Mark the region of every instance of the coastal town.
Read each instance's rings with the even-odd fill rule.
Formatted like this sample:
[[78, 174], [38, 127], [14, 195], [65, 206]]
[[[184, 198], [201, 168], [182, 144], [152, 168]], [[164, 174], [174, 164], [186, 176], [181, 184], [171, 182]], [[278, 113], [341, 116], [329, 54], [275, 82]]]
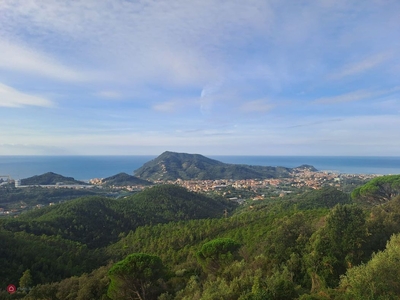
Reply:
[[[305, 170], [294, 172], [288, 177], [282, 178], [236, 180], [228, 179], [206, 180], [182, 180], [182, 179], [162, 181], [155, 181], [154, 184], [172, 184], [181, 186], [193, 192], [209, 194], [216, 194], [224, 197], [229, 200], [235, 201], [242, 204], [248, 200], [250, 201], [261, 200], [271, 197], [284, 197], [285, 195], [310, 189], [318, 189], [329, 186], [334, 187], [345, 192], [350, 192], [356, 187], [365, 183], [371, 179], [381, 175], [375, 174], [346, 174], [327, 171], [313, 171], [305, 169]], [[143, 190], [147, 186], [139, 185], [131, 185], [129, 186], [117, 185], [107, 187], [115, 191], [125, 191], [134, 192]], [[88, 181], [94, 187], [103, 188], [103, 181], [99, 177]]]
[[[344, 174], [326, 171], [315, 171], [304, 169], [304, 170], [291, 173], [288, 177], [280, 178], [235, 180], [229, 179], [207, 180], [184, 180], [180, 179], [165, 181], [155, 181], [152, 185], [167, 184], [172, 184], [181, 186], [193, 192], [208, 194], [218, 195], [235, 202], [242, 204], [248, 201], [254, 201], [272, 198], [283, 197], [288, 194], [300, 192], [311, 189], [318, 189], [329, 186], [334, 187], [345, 192], [350, 192], [356, 187], [379, 175], [375, 174]], [[20, 180], [14, 180], [8, 177], [1, 179], [0, 189], [26, 189], [30, 188], [41, 189], [64, 189], [66, 193], [69, 190], [90, 190], [97, 194], [104, 195], [115, 198], [123, 197], [133, 193], [141, 191], [148, 187], [144, 185], [112, 185], [104, 186], [104, 181], [100, 178], [90, 179], [87, 185], [78, 185], [58, 183], [54, 185], [43, 185], [27, 186], [21, 185]], [[23, 211], [33, 209], [39, 209], [45, 206], [58, 204], [52, 200], [45, 204], [40, 203], [30, 207], [22, 201], [18, 206], [13, 205], [12, 208], [6, 205], [0, 206], [0, 216], [17, 215]]]
[[[317, 171], [303, 170], [303, 171], [292, 173], [290, 177], [282, 178], [260, 179], [232, 180], [221, 179], [217, 180], [179, 180], [163, 182], [164, 183], [174, 184], [182, 186], [191, 191], [205, 193], [220, 193], [224, 196], [232, 194], [232, 190], [237, 191], [238, 196], [242, 196], [244, 190], [246, 194], [254, 196], [250, 199], [246, 199], [246, 197], [229, 197], [236, 199], [241, 203], [246, 200], [261, 200], [270, 196], [277, 195], [281, 197], [296, 191], [310, 189], [319, 189], [323, 187], [331, 186], [343, 191], [349, 192], [354, 188], [380, 175], [376, 174], [343, 174], [326, 171]], [[230, 193], [226, 190], [231, 191]]]
[[[265, 179], [254, 179], [236, 180], [228, 179], [206, 180], [182, 180], [182, 179], [162, 181], [155, 181], [154, 184], [175, 184], [184, 187], [189, 190], [195, 192], [206, 192], [220, 191], [229, 187], [239, 190], [251, 190], [255, 192], [261, 189], [288, 189], [292, 190], [299, 189], [319, 189], [327, 186], [331, 186], [341, 190], [365, 183], [366, 181], [381, 175], [375, 174], [345, 174], [326, 171], [319, 171], [301, 170], [303, 171], [293, 172], [290, 177]], [[141, 185], [133, 186], [111, 186], [110, 188], [117, 190], [125, 189], [129, 191], [143, 190], [145, 187]], [[90, 184], [96, 187], [101, 187], [103, 183], [102, 179], [96, 178], [89, 181]]]

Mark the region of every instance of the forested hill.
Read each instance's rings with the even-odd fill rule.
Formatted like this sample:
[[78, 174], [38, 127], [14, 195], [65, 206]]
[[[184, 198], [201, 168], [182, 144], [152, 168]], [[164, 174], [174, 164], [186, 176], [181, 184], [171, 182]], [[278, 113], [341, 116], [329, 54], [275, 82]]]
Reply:
[[[292, 172], [298, 170], [293, 168], [262, 166], [254, 166], [238, 164], [229, 164], [214, 160], [198, 154], [177, 153], [166, 151], [156, 158], [146, 163], [140, 168], [135, 171], [135, 176], [149, 180], [173, 180], [180, 179], [187, 180], [196, 179], [201, 180], [230, 179], [237, 180], [259, 178], [274, 178], [287, 177]], [[315, 169], [311, 166], [302, 166], [305, 167]]]
[[[12, 283], [18, 287], [18, 292], [10, 297], [3, 286], [0, 290], [0, 299], [22, 299], [26, 300], [65, 299], [89, 300], [108, 299], [147, 299], [170, 300], [205, 299], [317, 299], [324, 300], [365, 299], [398, 299], [400, 287], [400, 196], [396, 196], [385, 203], [367, 207], [351, 202], [348, 195], [331, 187], [283, 197], [253, 201], [217, 219], [206, 216], [220, 216], [228, 204], [221, 200], [213, 200], [171, 185], [153, 187], [135, 195], [120, 200], [97, 197], [86, 197], [57, 206], [40, 210], [14, 218], [0, 221], [0, 282]], [[137, 227], [129, 232], [121, 230], [130, 220], [135, 227], [140, 221], [147, 225]], [[117, 243], [109, 244], [117, 238]], [[105, 244], [110, 246], [98, 248]], [[97, 237], [105, 240], [100, 242]]]
[[58, 183], [67, 184], [77, 184], [81, 185], [86, 183], [79, 181], [78, 181], [71, 177], [67, 177], [51, 172], [47, 172], [47, 173], [40, 175], [36, 175], [32, 177], [26, 178], [21, 180], [21, 184], [24, 185], [54, 185]]
[[102, 184], [108, 186], [124, 186], [141, 185], [148, 186], [146, 185], [151, 185], [152, 183], [146, 180], [141, 179], [135, 176], [130, 175], [126, 173], [120, 173], [113, 176], [109, 177], [108, 177], [102, 180]]
[[389, 201], [396, 196], [400, 195], [400, 175], [388, 175], [384, 176], [376, 177], [364, 185], [355, 189], [351, 194], [353, 200], [361, 203], [366, 204], [372, 205], [381, 204]]
[[85, 244], [92, 248], [104, 246], [116, 241], [120, 233], [126, 233], [140, 226], [192, 219], [222, 217], [225, 209], [229, 210], [233, 208], [234, 204], [226, 200], [215, 200], [199, 194], [190, 192], [178, 186], [166, 185], [153, 187], [121, 200], [112, 199], [98, 196], [81, 198], [54, 206], [44, 208], [20, 215], [18, 218], [9, 220], [2, 225], [5, 229], [14, 232], [23, 231], [37, 235], [58, 235], [67, 239]]

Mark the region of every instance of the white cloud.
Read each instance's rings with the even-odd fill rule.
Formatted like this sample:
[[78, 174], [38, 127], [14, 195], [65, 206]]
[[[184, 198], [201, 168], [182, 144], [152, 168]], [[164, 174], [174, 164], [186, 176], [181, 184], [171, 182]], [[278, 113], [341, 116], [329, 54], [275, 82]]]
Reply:
[[[314, 77], [316, 72], [324, 72], [326, 60], [334, 52], [352, 54], [336, 44], [343, 34], [356, 38], [361, 34], [356, 30], [348, 30], [348, 26], [357, 21], [364, 31], [374, 33], [372, 29], [385, 15], [370, 21], [362, 15], [370, 10], [368, 5], [357, 5], [344, 1], [309, 3], [294, 1], [279, 2], [275, 1], [250, 0], [245, 2], [235, 1], [222, 2], [217, 0], [197, 1], [172, 0], [167, 2], [157, 1], [81, 0], [69, 2], [54, 0], [44, 1], [26, 0], [3, 0], [0, 6], [3, 21], [0, 20], [0, 34], [18, 39], [28, 34], [33, 45], [40, 45], [74, 58], [83, 65], [101, 65], [101, 69], [108, 69], [111, 78], [131, 84], [146, 84], [149, 80], [165, 86], [175, 85], [200, 87], [250, 68], [254, 77], [279, 90], [284, 89], [288, 83]], [[350, 65], [340, 72], [344, 74], [352, 74], [371, 67], [376, 61], [364, 61], [357, 65]], [[55, 72], [46, 72], [65, 78], [77, 78], [72, 69]], [[257, 66], [264, 66], [272, 76], [254, 73]], [[253, 60], [248, 55], [248, 51], [255, 51]], [[356, 10], [355, 17], [349, 13]], [[69, 64], [63, 61], [61, 67]], [[364, 39], [370, 41], [371, 35]], [[30, 68], [36, 70], [49, 68]], [[390, 12], [380, 11], [385, 13], [390, 16]]]
[[[66, 2], [51, 0], [44, 3], [40, 1], [3, 0], [0, 6], [0, 14], [3, 13], [4, 18], [0, 25], [0, 33], [4, 30], [6, 36], [20, 37], [21, 30], [29, 33], [34, 44], [41, 44], [56, 51], [82, 59], [87, 63], [100, 63], [111, 72], [115, 72], [114, 77], [131, 82], [145, 82], [150, 79], [163, 84], [201, 86], [219, 76], [226, 70], [225, 57], [232, 47], [246, 47], [246, 37], [252, 38], [250, 32], [267, 32], [270, 21], [271, 11], [266, 2], [254, 0], [244, 3], [237, 1], [222, 3], [215, 1], [186, 1], [178, 0], [165, 2], [161, 1], [113, 1], [103, 0], [99, 1], [85, 0]], [[75, 76], [63, 70], [59, 76], [70, 78]], [[32, 65], [30, 69], [38, 69]]]
[[[219, 143], [238, 149], [244, 145], [249, 149], [256, 149], [251, 145], [259, 145], [258, 152], [279, 140], [286, 145], [316, 142], [313, 147], [343, 124], [320, 123], [312, 118], [306, 122], [301, 121], [318, 111], [322, 120], [341, 120], [339, 109], [329, 109], [311, 104], [350, 104], [350, 102], [371, 99], [361, 113], [377, 114], [375, 105], [391, 94], [396, 102], [395, 86], [399, 86], [398, 76], [399, 60], [396, 55], [400, 50], [396, 32], [400, 32], [400, 25], [398, 21], [399, 1], [393, 0], [356, 3], [344, 0], [304, 1], [251, 0], [247, 1], [191, 0], [150, 1], [98, 0], [61, 1], [57, 0], [0, 0], [0, 82], [6, 83], [3, 93], [14, 96], [0, 99], [0, 106], [52, 105], [46, 98], [25, 94], [34, 87], [59, 102], [58, 116], [45, 117], [47, 110], [42, 110], [42, 116], [30, 116], [30, 123], [41, 122], [42, 127], [31, 126], [32, 144], [40, 142], [49, 145], [54, 141], [62, 147], [89, 147], [95, 152], [105, 143], [110, 150], [113, 142], [122, 147], [124, 143], [133, 147], [156, 147], [158, 143], [169, 146], [177, 144], [218, 147]], [[204, 131], [189, 139], [177, 137], [171, 133], [184, 124], [185, 129], [203, 129], [223, 125], [232, 126], [233, 122], [238, 125], [232, 132], [222, 130], [218, 138], [205, 137]], [[96, 101], [95, 97], [126, 100], [117, 102]], [[273, 102], [267, 99], [295, 99], [297, 101]], [[253, 113], [270, 111], [267, 119]], [[3, 114], [2, 121], [6, 123], [14, 117]], [[317, 141], [313, 134], [326, 128]], [[36, 133], [43, 133], [43, 140], [34, 139]], [[167, 112], [180, 112], [185, 109], [185, 114], [160, 114]], [[54, 131], [44, 130], [50, 122]], [[159, 130], [163, 133], [151, 134], [148, 130]], [[17, 86], [11, 82], [18, 82], [18, 91], [8, 86]], [[118, 135], [137, 131], [136, 135]], [[79, 135], [70, 136], [71, 130]], [[381, 109], [380, 113], [390, 111]]]
[[89, 74], [84, 74], [74, 70], [58, 62], [54, 59], [42, 53], [40, 53], [30, 48], [8, 42], [8, 41], [0, 39], [0, 69], [25, 73], [29, 73], [36, 76], [39, 75], [66, 81], [82, 81], [88, 79], [85, 77]]
[[314, 103], [319, 104], [334, 104], [339, 103], [356, 101], [370, 98], [376, 95], [376, 92], [369, 91], [363, 90], [358, 90], [360, 91], [356, 91], [343, 94], [337, 96], [327, 97], [322, 97], [315, 100]]
[[388, 53], [380, 53], [375, 55], [358, 62], [349, 64], [345, 66], [340, 70], [335, 73], [333, 73], [328, 77], [331, 79], [340, 79], [347, 76], [357, 75], [358, 74], [363, 73], [371, 69], [380, 65], [389, 59], [392, 55]]
[[[271, 121], [269, 127], [259, 123], [259, 128], [252, 126], [241, 126], [237, 127], [203, 129], [191, 132], [164, 130], [144, 130], [138, 131], [133, 129], [129, 132], [99, 132], [92, 134], [76, 131], [65, 134], [59, 134], [54, 132], [38, 134], [33, 131], [25, 135], [11, 135], [7, 143], [13, 143], [17, 145], [33, 145], [57, 149], [63, 149], [64, 153], [87, 154], [121, 154], [121, 150], [125, 154], [158, 154], [168, 149], [193, 153], [231, 155], [239, 154], [272, 155], [396, 155], [396, 151], [400, 146], [400, 136], [397, 129], [400, 125], [400, 117], [393, 115], [384, 115], [380, 116], [364, 116], [343, 118], [335, 122], [320, 122], [312, 118], [302, 120], [310, 125], [291, 128], [279, 127]], [[296, 121], [287, 119], [288, 123]], [[318, 120], [324, 120], [321, 116]]]
[[54, 104], [49, 100], [38, 96], [26, 94], [6, 85], [0, 83], [0, 106], [7, 107], [18, 107], [31, 106], [50, 107]]
[[395, 87], [385, 90], [379, 90], [375, 91], [369, 90], [359, 90], [339, 95], [338, 96], [324, 97], [319, 98], [313, 101], [313, 103], [318, 104], [334, 104], [348, 102], [356, 101], [374, 98], [377, 97], [394, 93], [400, 90], [400, 87]]
[[164, 102], [160, 102], [153, 105], [153, 109], [160, 112], [169, 112], [167, 113], [175, 112], [178, 110], [182, 109], [182, 108], [183, 103], [180, 101], [171, 100], [173, 101]]
[[191, 99], [180, 100], [176, 99], [177, 100], [172, 100], [161, 102], [155, 103], [152, 107], [155, 111], [171, 113], [176, 113], [174, 112], [180, 111], [186, 108], [191, 105]]

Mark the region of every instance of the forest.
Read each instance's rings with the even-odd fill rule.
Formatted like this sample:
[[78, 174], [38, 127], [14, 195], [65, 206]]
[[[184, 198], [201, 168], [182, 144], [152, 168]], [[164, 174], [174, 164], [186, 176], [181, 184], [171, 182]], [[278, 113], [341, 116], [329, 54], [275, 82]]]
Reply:
[[[210, 198], [174, 185], [160, 185], [148, 188], [139, 193], [118, 199], [96, 196], [85, 196], [53, 206], [24, 213], [15, 218], [0, 218], [0, 299], [60, 299], [94, 299], [159, 299], [242, 299], [399, 299], [400, 292], [400, 175], [389, 175], [376, 178], [348, 193], [329, 187], [292, 194], [281, 198], [269, 198], [238, 205], [221, 197]], [[17, 292], [10, 294], [5, 290], [10, 283], [17, 287]]]

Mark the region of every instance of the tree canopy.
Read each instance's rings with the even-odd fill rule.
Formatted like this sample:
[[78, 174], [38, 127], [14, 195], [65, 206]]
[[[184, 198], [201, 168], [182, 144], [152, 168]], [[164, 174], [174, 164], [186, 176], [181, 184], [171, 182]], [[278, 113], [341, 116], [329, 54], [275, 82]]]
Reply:
[[388, 243], [385, 250], [374, 255], [371, 260], [367, 263], [348, 270], [346, 274], [341, 280], [340, 287], [346, 291], [346, 295], [351, 299], [360, 300], [369, 299], [384, 300], [399, 299], [400, 291], [400, 234], [398, 234], [393, 236]]
[[[0, 289], [0, 299], [57, 300], [155, 299], [159, 300], [228, 299], [248, 300], [253, 299], [394, 299], [400, 292], [397, 285], [400, 236], [400, 196], [378, 206], [364, 206], [359, 203], [347, 204], [348, 195], [331, 188], [282, 197], [253, 201], [237, 210], [232, 207], [228, 216], [222, 214], [226, 201], [213, 199], [169, 185], [161, 185], [119, 200], [97, 197], [77, 199], [56, 207], [51, 207], [14, 218], [0, 219], [0, 281], [31, 288], [25, 294], [21, 289], [11, 297]], [[86, 243], [85, 239], [102, 242], [104, 246]], [[104, 244], [108, 233], [114, 239]], [[394, 233], [391, 242], [386, 244]]]
[[364, 201], [372, 203], [379, 203], [386, 202], [398, 195], [400, 195], [400, 175], [388, 175], [386, 176], [380, 176], [373, 179], [364, 185], [353, 190], [351, 197], [355, 200], [362, 202]]
[[158, 256], [141, 253], [135, 253], [128, 256], [123, 260], [112, 266], [108, 273], [111, 280], [107, 294], [112, 299], [137, 299], [141, 300], [150, 299], [156, 299], [157, 296], [162, 290], [159, 280], [166, 277], [166, 270], [161, 260]]

